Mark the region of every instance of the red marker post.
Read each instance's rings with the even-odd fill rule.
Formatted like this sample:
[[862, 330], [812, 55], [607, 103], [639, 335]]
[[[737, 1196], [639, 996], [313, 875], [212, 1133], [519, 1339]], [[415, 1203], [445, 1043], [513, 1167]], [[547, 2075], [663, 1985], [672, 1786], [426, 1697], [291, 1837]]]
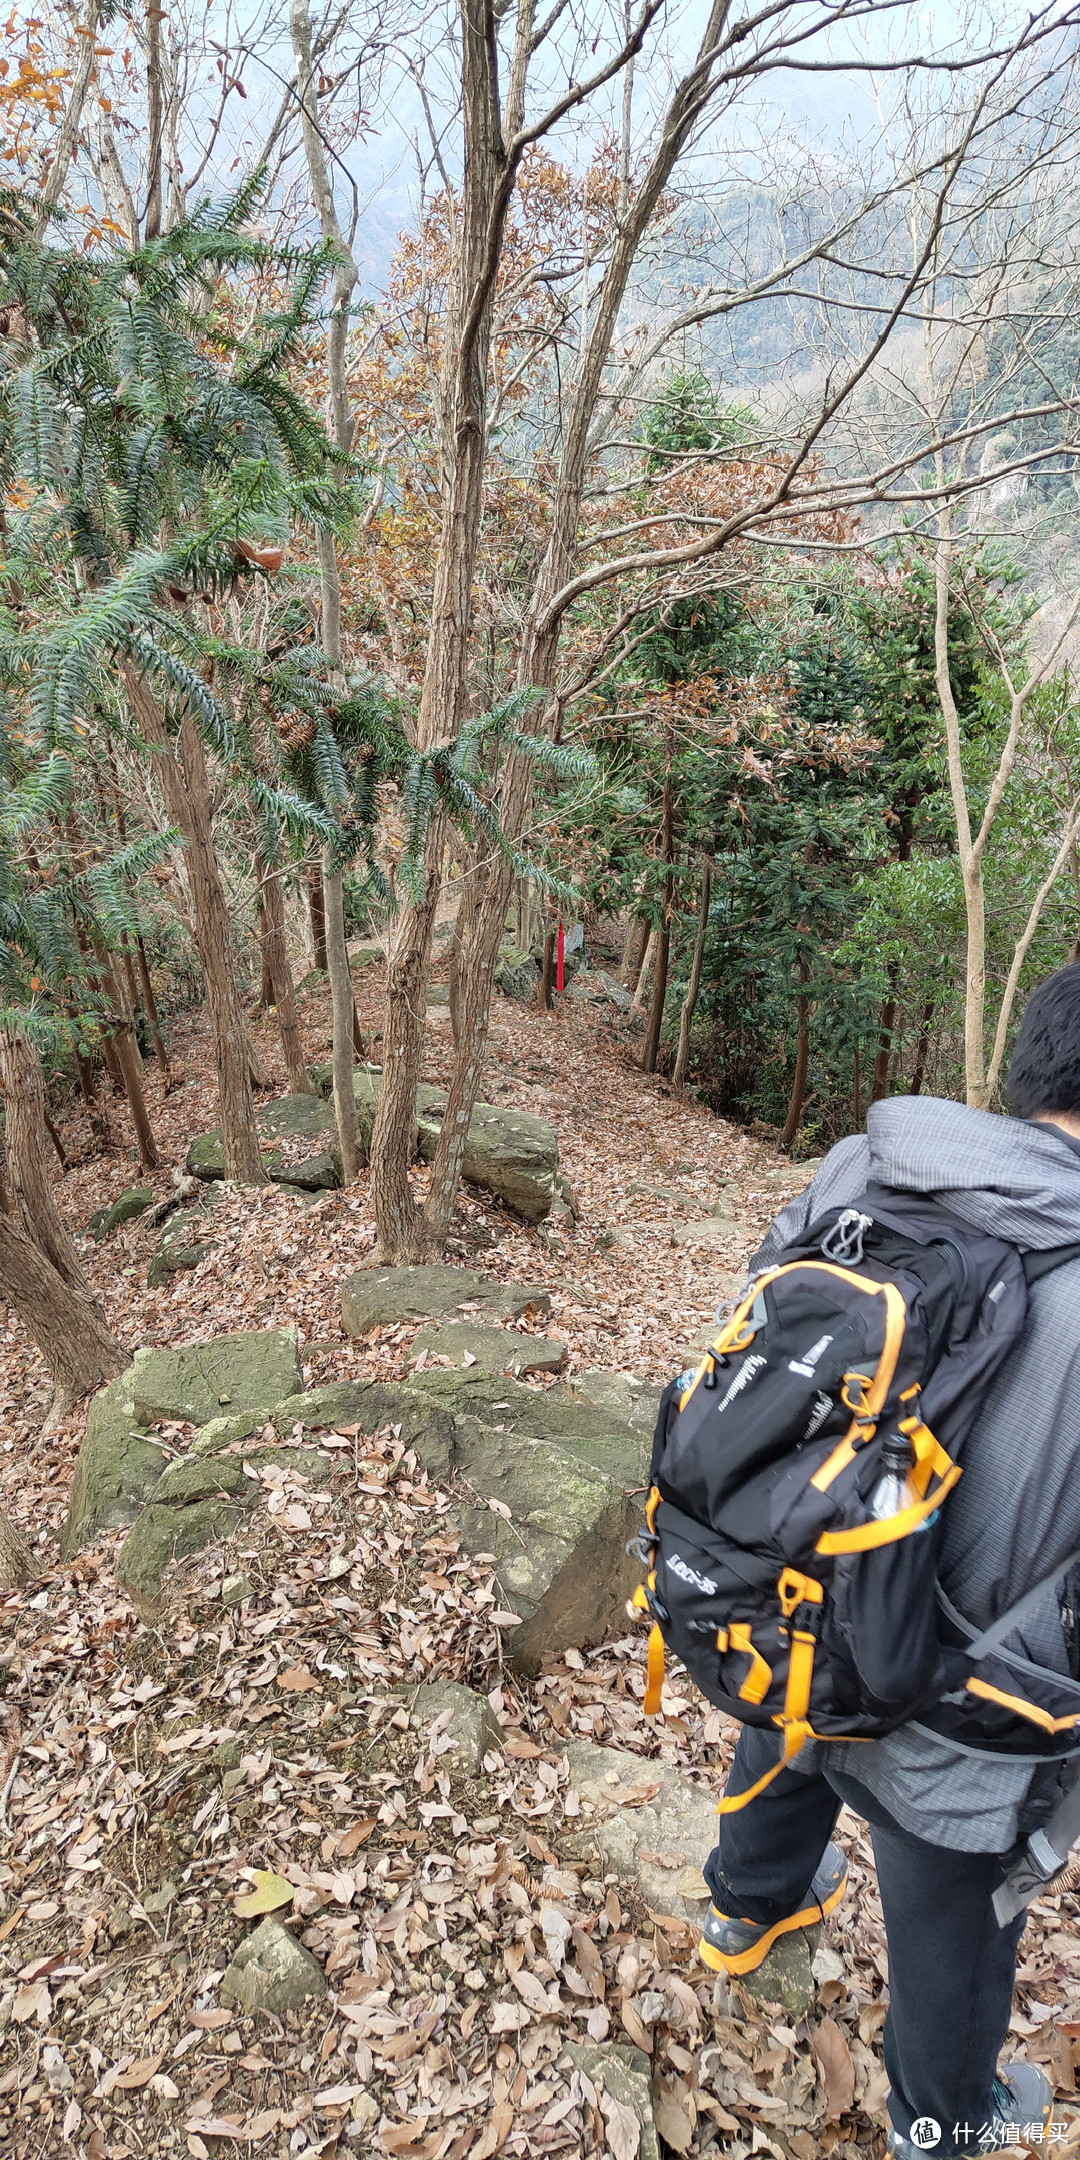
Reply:
[[564, 973], [565, 939], [563, 922], [560, 918], [558, 923], [557, 938], [557, 953], [556, 988], [558, 993], [563, 993], [565, 981]]

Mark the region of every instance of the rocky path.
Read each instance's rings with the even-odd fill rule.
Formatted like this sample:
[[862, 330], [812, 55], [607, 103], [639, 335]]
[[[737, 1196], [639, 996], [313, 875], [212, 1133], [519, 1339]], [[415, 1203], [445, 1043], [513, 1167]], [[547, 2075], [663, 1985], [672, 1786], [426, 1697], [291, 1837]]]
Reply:
[[[668, 1682], [662, 1721], [645, 1722], [640, 1639], [620, 1628], [594, 1649], [548, 1648], [530, 1679], [515, 1671], [513, 1639], [522, 1617], [505, 1602], [515, 1507], [453, 1475], [402, 1428], [340, 1414], [353, 1392], [339, 1387], [314, 1432], [296, 1412], [241, 1433], [234, 1405], [168, 1398], [168, 1358], [150, 1365], [138, 1445], [162, 1449], [182, 1484], [215, 1411], [235, 1507], [235, 1535], [196, 1551], [169, 1577], [165, 1603], [138, 1610], [117, 1575], [123, 1532], [58, 1560], [79, 1424], [46, 1443], [32, 1437], [35, 1362], [13, 1329], [3, 1345], [0, 1501], [35, 1539], [41, 1578], [0, 1611], [0, 2153], [28, 2156], [372, 2154], [439, 2160], [546, 2154], [793, 2156], [882, 2148], [885, 2083], [878, 2050], [887, 1968], [868, 1844], [845, 1817], [853, 1888], [813, 1956], [775, 1969], [765, 2002], [713, 1982], [693, 1958], [704, 1852], [733, 1735], [686, 1683]], [[341, 1331], [340, 1288], [372, 1246], [365, 1185], [301, 1202], [282, 1193], [219, 1193], [205, 1257], [155, 1288], [147, 1280], [160, 1235], [135, 1218], [85, 1254], [125, 1339], [166, 1350], [242, 1328], [299, 1328], [302, 1382], [444, 1387], [500, 1325], [537, 1414], [577, 1395], [625, 1426], [641, 1388], [674, 1370], [778, 1204], [806, 1173], [635, 1073], [619, 1036], [576, 1003], [547, 1020], [499, 1003], [484, 1094], [553, 1119], [577, 1212], [531, 1230], [475, 1193], [463, 1199], [454, 1251], [504, 1302], [454, 1317], [462, 1342], [392, 1312], [355, 1337]], [[1080, 1948], [1070, 1894], [1042, 1902], [1028, 1935], [1015, 2032], [1070, 2095], [1080, 2032]], [[214, 1115], [197, 1025], [182, 1087], [154, 1112], [174, 1171]], [[128, 1159], [78, 1163], [59, 1188], [73, 1228], [136, 1179]], [[479, 1387], [487, 1434], [505, 1426], [497, 1357]], [[445, 1079], [445, 1024], [432, 1018], [427, 1078]], [[326, 1018], [314, 993], [304, 1008], [309, 1054], [319, 1055]], [[377, 980], [365, 971], [365, 1024], [377, 1025]], [[545, 1291], [513, 1317], [512, 1283]]]

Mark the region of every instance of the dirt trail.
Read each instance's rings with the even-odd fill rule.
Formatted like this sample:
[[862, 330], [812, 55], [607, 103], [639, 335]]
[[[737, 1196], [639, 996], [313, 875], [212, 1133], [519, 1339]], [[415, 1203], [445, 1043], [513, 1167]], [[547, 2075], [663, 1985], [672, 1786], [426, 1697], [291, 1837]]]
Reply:
[[[0, 1606], [0, 2152], [26, 2160], [328, 2153], [452, 2160], [567, 2153], [635, 2160], [638, 2126], [566, 2044], [633, 2045], [646, 2052], [665, 2151], [812, 2160], [820, 2152], [881, 2153], [885, 2086], [879, 2048], [887, 1968], [869, 1846], [846, 1817], [853, 1886], [818, 1963], [819, 1999], [809, 2020], [791, 2024], [715, 1984], [695, 1962], [693, 1930], [657, 1919], [597, 1861], [565, 1750], [581, 1739], [632, 1749], [648, 1768], [665, 1762], [718, 1789], [733, 1734], [685, 1684], [668, 1684], [663, 1721], [645, 1722], [640, 1638], [552, 1661], [529, 1687], [509, 1679], [492, 1565], [461, 1553], [446, 1493], [390, 1433], [343, 1436], [326, 1505], [300, 1489], [268, 1494], [232, 1547], [190, 1563], [161, 1622], [143, 1625], [114, 1581], [115, 1536], [62, 1569], [55, 1556], [80, 1421], [46, 1442], [35, 1437], [31, 1414], [45, 1378], [14, 1327], [1, 1344], [0, 1501], [36, 1542], [41, 1579]], [[720, 1277], [736, 1268], [804, 1172], [642, 1076], [593, 1012], [570, 1000], [550, 1019], [498, 1002], [485, 1094], [553, 1117], [579, 1218], [540, 1234], [470, 1194], [456, 1222], [456, 1255], [494, 1274], [543, 1279], [573, 1363], [667, 1376], [713, 1309]], [[366, 1346], [341, 1337], [336, 1286], [370, 1251], [374, 1232], [364, 1183], [306, 1209], [273, 1190], [222, 1197], [209, 1258], [159, 1293], [145, 1287], [153, 1238], [136, 1222], [84, 1255], [125, 1341], [172, 1343], [245, 1325], [298, 1324], [310, 1381], [406, 1370], [414, 1330], [390, 1330]], [[1029, 1932], [1014, 2031], [1070, 2094], [1080, 2037], [1080, 1951], [1070, 1894], [1043, 1901]], [[223, 1973], [251, 1924], [236, 1908], [258, 1869], [276, 1875], [294, 1933], [318, 1961], [330, 1991], [295, 2012], [246, 2016], [224, 1997]], [[504, 1734], [464, 1776], [415, 1722], [415, 1688], [444, 1676], [482, 1690]], [[186, 1083], [153, 1111], [169, 1167], [215, 1119], [205, 1031], [197, 1019], [175, 1050]], [[72, 1228], [138, 1176], [133, 1157], [77, 1162], [58, 1190]], [[719, 1207], [730, 1225], [708, 1246], [672, 1242], [697, 1209]], [[315, 993], [303, 1005], [308, 1056], [326, 1054], [325, 1000]], [[429, 1030], [427, 1077], [445, 1078], [446, 1036], [438, 1019]], [[378, 980], [362, 978], [364, 1025], [377, 1027]], [[247, 1601], [230, 1607], [224, 1577], [235, 1568], [249, 1579]], [[87, 1137], [75, 1118], [64, 1132], [73, 1157]]]

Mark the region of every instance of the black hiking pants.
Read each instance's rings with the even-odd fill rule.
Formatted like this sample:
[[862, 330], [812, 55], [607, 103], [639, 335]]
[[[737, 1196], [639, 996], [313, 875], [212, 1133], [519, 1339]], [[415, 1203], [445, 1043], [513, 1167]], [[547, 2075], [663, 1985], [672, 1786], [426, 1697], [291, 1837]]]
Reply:
[[[891, 1818], [876, 1797], [846, 1774], [806, 1775], [790, 1767], [741, 1812], [721, 1818], [720, 1840], [703, 1869], [718, 1912], [770, 1924], [800, 1908], [844, 1802], [870, 1824], [888, 1942], [890, 2007], [883, 2034], [885, 2063], [891, 2083], [889, 2111], [893, 2127], [906, 2139], [918, 2117], [933, 2117], [942, 2129], [932, 2160], [977, 2151], [977, 2134], [991, 2114], [991, 2087], [1009, 2023], [1018, 1944], [1025, 1915], [1003, 1929], [998, 1927], [990, 1902], [1002, 1874], [1001, 1856], [946, 1848], [922, 1841]], [[777, 1760], [779, 1739], [766, 1731], [743, 1728], [727, 1791], [743, 1792]]]

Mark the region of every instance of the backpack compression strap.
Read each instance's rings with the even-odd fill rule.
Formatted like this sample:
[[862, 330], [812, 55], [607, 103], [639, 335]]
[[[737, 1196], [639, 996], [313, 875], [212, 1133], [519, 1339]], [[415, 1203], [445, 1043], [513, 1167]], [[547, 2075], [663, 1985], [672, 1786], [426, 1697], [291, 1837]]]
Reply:
[[789, 1663], [784, 1705], [776, 1720], [781, 1729], [783, 1746], [779, 1760], [767, 1773], [744, 1792], [721, 1799], [715, 1812], [722, 1815], [739, 1811], [760, 1794], [798, 1754], [806, 1741], [815, 1737], [807, 1716], [824, 1593], [820, 1582], [786, 1567], [777, 1586], [781, 1606], [789, 1622]]

